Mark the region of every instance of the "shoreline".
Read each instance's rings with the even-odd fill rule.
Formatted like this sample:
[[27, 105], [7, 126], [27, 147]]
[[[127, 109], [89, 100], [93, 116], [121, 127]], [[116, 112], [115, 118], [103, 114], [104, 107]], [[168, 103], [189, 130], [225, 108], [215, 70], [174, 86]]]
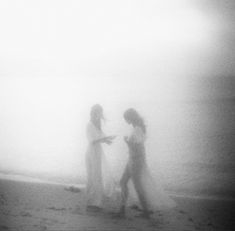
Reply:
[[0, 176], [0, 230], [16, 230], [20, 231], [31, 230], [39, 231], [44, 230], [74, 230], [78, 231], [91, 230], [95, 231], [104, 230], [137, 231], [144, 230], [149, 231], [156, 230], [163, 231], [168, 230], [177, 231], [181, 230], [194, 231], [233, 231], [235, 226], [232, 215], [235, 211], [235, 201], [187, 196], [181, 195], [172, 195], [177, 204], [177, 208], [167, 211], [155, 211], [150, 220], [143, 219], [138, 217], [140, 211], [131, 209], [131, 207], [127, 207], [127, 217], [123, 219], [113, 217], [113, 214], [117, 212], [119, 207], [119, 200], [105, 198], [103, 211], [96, 213], [91, 213], [86, 211], [85, 198], [85, 192], [81, 187], [85, 184], [79, 185], [37, 181], [32, 181], [31, 177], [20, 181], [16, 178], [9, 180], [9, 176], [2, 180]]
[[[66, 187], [76, 187], [82, 189], [86, 188], [84, 183], [69, 183], [59, 182], [48, 180], [27, 176], [21, 175], [19, 174], [3, 173], [0, 172], [0, 180], [6, 180], [20, 182], [38, 183], [45, 184], [58, 185]], [[235, 201], [235, 198], [233, 197], [226, 196], [210, 195], [196, 195], [188, 193], [189, 194], [185, 193], [169, 192], [168, 190], [168, 195], [169, 195], [175, 198], [181, 198], [199, 200], [206, 200], [217, 201], [215, 200], [221, 201], [219, 200], [226, 201]]]

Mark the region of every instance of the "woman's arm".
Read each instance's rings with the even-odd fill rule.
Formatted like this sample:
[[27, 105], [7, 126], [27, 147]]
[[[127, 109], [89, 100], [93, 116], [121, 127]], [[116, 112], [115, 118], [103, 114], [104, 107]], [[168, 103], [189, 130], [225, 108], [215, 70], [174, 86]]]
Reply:
[[104, 137], [97, 139], [93, 141], [93, 144], [102, 143], [111, 144], [113, 139], [116, 137], [114, 136], [108, 136]]
[[114, 136], [104, 136], [104, 134], [100, 131], [97, 130], [92, 123], [88, 123], [86, 132], [88, 141], [90, 144], [94, 144], [101, 143], [111, 144], [113, 139], [116, 137]]

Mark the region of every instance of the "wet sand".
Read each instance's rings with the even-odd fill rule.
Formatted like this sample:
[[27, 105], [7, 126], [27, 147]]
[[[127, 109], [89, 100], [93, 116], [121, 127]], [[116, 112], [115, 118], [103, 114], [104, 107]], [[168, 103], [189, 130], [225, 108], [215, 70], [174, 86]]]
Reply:
[[[231, 200], [203, 198], [197, 198], [178, 196], [174, 197], [178, 205], [177, 208], [167, 212], [155, 212], [149, 220], [138, 217], [139, 211], [128, 208], [126, 218], [119, 219], [114, 216], [118, 208], [117, 201], [106, 198], [103, 211], [99, 212], [87, 212], [85, 208], [84, 197], [84, 188], [77, 186], [71, 186], [46, 182], [35, 182], [4, 179], [0, 179], [0, 230], [15, 230], [19, 231], [28, 230], [118, 230], [129, 230], [133, 231], [138, 230], [171, 230], [175, 231], [182, 230], [204, 230], [208, 231], [213, 230], [234, 230], [235, 224], [232, 214], [235, 214], [235, 201]], [[118, 192], [116, 198], [119, 197]]]

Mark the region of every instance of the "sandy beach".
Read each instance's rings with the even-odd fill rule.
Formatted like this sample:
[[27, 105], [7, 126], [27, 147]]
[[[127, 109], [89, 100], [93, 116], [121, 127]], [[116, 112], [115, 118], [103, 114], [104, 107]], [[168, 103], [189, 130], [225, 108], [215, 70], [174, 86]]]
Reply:
[[84, 201], [84, 188], [74, 185], [66, 185], [43, 182], [21, 181], [14, 179], [9, 179], [5, 178], [0, 180], [0, 230], [15, 230], [19, 231], [28, 230], [118, 230], [127, 230], [131, 231], [140, 230], [204, 230], [232, 230], [235, 226], [232, 215], [235, 210], [235, 201], [231, 200], [196, 198], [180, 196], [175, 196], [174, 198], [178, 204], [178, 207], [171, 211], [165, 212], [155, 212], [149, 220], [138, 217], [139, 212], [128, 207], [127, 218], [119, 219], [114, 216], [117, 211], [117, 206], [114, 201], [106, 200], [103, 211], [98, 213], [86, 212]]

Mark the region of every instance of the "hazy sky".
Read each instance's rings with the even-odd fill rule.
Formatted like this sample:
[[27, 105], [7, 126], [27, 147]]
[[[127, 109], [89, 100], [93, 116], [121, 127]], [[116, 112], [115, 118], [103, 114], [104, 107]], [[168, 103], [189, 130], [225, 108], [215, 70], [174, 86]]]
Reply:
[[[160, 0], [156, 1], [80, 1], [66, 0], [17, 1], [9, 0], [0, 2], [0, 154], [0, 167], [41, 171], [74, 171], [81, 165], [86, 147], [85, 127], [89, 117], [89, 110], [92, 104], [99, 102], [104, 106], [107, 116], [106, 129], [120, 135], [124, 133], [125, 125], [122, 119], [122, 113], [129, 106], [137, 107], [149, 122], [150, 127], [170, 118], [163, 113], [167, 111], [166, 101], [196, 98], [202, 93], [201, 83], [210, 76], [219, 78], [233, 75], [235, 71], [233, 63], [235, 59], [235, 31], [234, 27], [235, 17], [233, 13], [235, 9], [233, 1]], [[220, 96], [233, 95], [232, 90], [225, 89]], [[177, 115], [182, 119], [182, 111]]]

